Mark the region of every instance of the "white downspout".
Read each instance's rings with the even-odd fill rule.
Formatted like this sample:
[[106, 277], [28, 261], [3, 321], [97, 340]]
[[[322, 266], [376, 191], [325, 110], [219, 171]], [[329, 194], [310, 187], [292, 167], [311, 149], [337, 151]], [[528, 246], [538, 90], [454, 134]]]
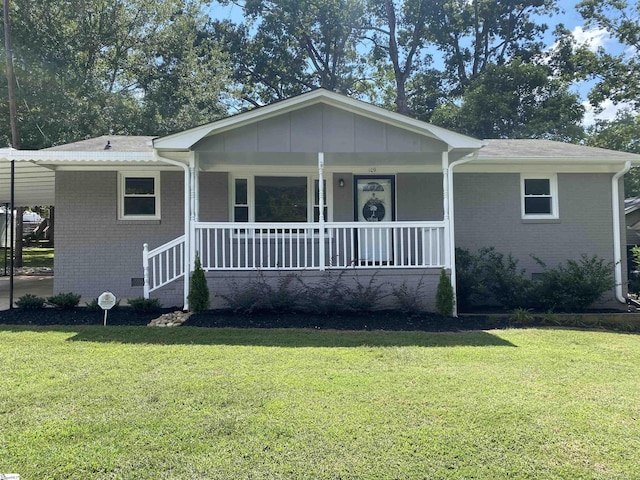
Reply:
[[615, 174], [612, 178], [612, 201], [613, 223], [614, 258], [614, 268], [615, 292], [617, 300], [622, 303], [627, 303], [623, 293], [622, 272], [621, 236], [620, 231], [621, 226], [620, 221], [620, 216], [619, 179], [631, 169], [631, 161], [626, 161], [623, 169]]
[[456, 284], [457, 279], [455, 255], [455, 232], [454, 209], [453, 180], [453, 171], [456, 166], [470, 162], [478, 158], [478, 151], [476, 151], [471, 158], [465, 158], [455, 161], [449, 165], [448, 172], [448, 196], [449, 236], [450, 266], [451, 268], [450, 277], [454, 294], [454, 303], [453, 316], [457, 318], [458, 314], [457, 305], [457, 289]]
[[189, 166], [180, 162], [160, 156], [158, 152], [154, 149], [154, 157], [156, 161], [180, 167], [184, 170], [184, 225], [185, 245], [184, 260], [185, 264], [184, 291], [184, 310], [189, 310], [188, 300], [190, 276], [189, 274], [191, 269], [190, 263], [191, 255], [190, 249], [191, 241], [191, 187], [191, 174]]

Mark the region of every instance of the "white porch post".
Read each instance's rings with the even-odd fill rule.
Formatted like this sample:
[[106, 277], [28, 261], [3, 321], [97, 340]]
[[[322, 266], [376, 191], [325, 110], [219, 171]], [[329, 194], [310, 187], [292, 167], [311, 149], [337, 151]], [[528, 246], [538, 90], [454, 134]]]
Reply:
[[187, 264], [185, 270], [185, 284], [184, 297], [185, 309], [188, 309], [188, 297], [190, 289], [190, 277], [194, 266], [196, 250], [196, 238], [195, 229], [197, 202], [196, 193], [197, 173], [195, 153], [192, 153], [189, 162], [189, 174], [188, 179], [189, 187], [188, 194], [185, 194], [185, 200], [190, 206], [189, 222], [188, 227], [189, 232], [187, 246]]
[[445, 225], [444, 235], [445, 251], [445, 263], [447, 267], [451, 267], [450, 239], [450, 203], [449, 198], [450, 194], [449, 189], [449, 167], [448, 152], [444, 151], [442, 155], [443, 192], [443, 213]]
[[319, 242], [319, 256], [320, 270], [324, 272], [326, 263], [325, 254], [325, 229], [324, 206], [325, 202], [324, 181], [324, 152], [318, 152], [319, 189], [319, 235], [320, 233]]
[[457, 318], [456, 270], [455, 261], [455, 243], [453, 231], [454, 227], [453, 222], [453, 181], [452, 176], [453, 170], [449, 164], [448, 152], [446, 150], [442, 155], [443, 187], [443, 206], [445, 229], [444, 235], [445, 237], [445, 253], [446, 263], [450, 270], [450, 280], [454, 295], [454, 303], [452, 315]]
[[149, 257], [148, 250], [149, 252], [148, 243], [143, 243], [143, 278], [144, 282], [143, 291], [143, 296], [146, 300], [150, 298], [149, 267]]

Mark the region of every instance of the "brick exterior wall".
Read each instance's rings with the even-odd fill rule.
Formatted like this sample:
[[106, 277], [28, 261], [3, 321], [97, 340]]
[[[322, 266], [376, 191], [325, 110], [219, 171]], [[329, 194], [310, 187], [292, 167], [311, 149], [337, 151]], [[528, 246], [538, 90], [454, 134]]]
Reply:
[[160, 180], [161, 202], [161, 221], [122, 221], [117, 218], [118, 172], [61, 171], [56, 173], [56, 242], [54, 264], [54, 292], [72, 292], [89, 298], [96, 297], [105, 290], [111, 291], [119, 298], [129, 298], [143, 296], [143, 286], [131, 287], [131, 278], [142, 278], [142, 248], [146, 241], [151, 249], [181, 235], [183, 231], [183, 172], [162, 172]]

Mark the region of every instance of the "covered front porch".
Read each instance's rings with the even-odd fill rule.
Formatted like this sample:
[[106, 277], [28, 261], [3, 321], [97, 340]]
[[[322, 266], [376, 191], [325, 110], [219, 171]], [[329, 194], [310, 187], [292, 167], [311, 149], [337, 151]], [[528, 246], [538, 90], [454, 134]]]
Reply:
[[180, 278], [184, 278], [185, 309], [189, 286], [189, 276], [197, 256], [206, 272], [281, 271], [321, 272], [334, 269], [419, 270], [449, 270], [454, 283], [452, 173], [456, 165], [473, 160], [482, 145], [479, 141], [414, 120], [331, 92], [315, 91], [295, 98], [154, 141], [156, 160], [184, 169], [185, 235], [156, 248], [144, 248], [144, 296]]

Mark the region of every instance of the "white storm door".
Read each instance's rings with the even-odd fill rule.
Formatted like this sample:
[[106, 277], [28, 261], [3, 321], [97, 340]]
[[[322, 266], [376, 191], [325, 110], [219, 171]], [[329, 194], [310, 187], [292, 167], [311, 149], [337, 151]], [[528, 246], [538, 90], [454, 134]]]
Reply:
[[[394, 176], [355, 176], [356, 191], [355, 208], [356, 221], [370, 223], [389, 223], [394, 221]], [[388, 264], [392, 263], [392, 224], [387, 228], [358, 228], [357, 243], [358, 263]]]

